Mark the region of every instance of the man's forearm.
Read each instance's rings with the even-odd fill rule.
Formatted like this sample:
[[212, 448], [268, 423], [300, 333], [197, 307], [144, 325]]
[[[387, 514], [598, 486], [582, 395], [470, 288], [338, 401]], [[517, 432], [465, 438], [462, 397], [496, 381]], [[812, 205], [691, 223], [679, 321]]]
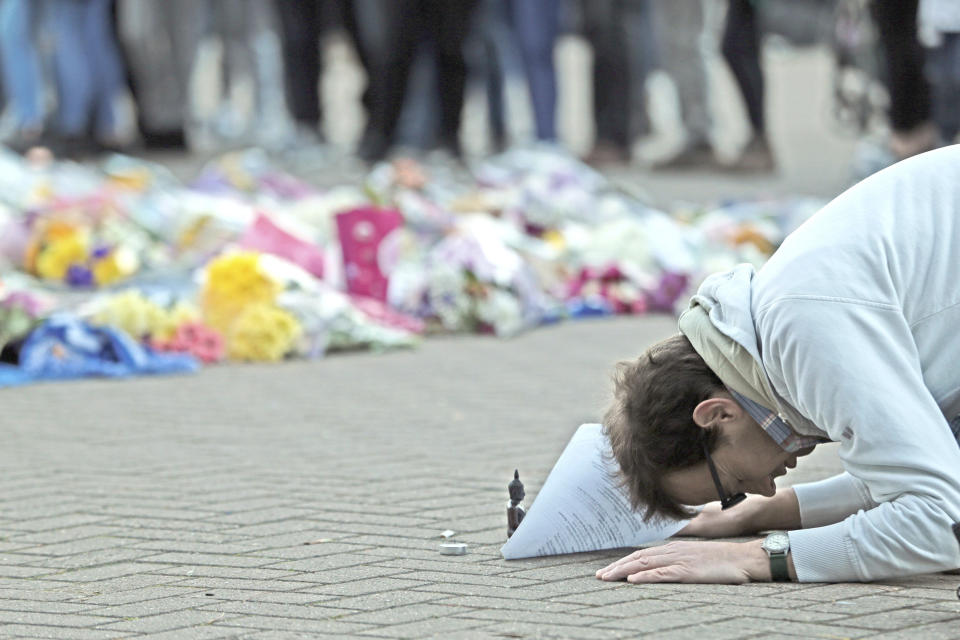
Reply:
[[799, 504], [795, 493], [792, 488], [780, 488], [771, 498], [756, 495], [750, 496], [749, 500], [744, 502], [745, 531], [753, 532], [771, 530], [793, 530], [801, 528], [801, 522]]

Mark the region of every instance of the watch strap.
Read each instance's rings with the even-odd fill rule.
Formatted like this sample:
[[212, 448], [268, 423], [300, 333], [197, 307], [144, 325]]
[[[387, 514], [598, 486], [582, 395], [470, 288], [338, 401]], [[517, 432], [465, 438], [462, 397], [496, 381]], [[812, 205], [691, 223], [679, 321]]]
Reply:
[[769, 555], [771, 575], [772, 580], [776, 582], [790, 582], [787, 558], [787, 552], [781, 552], [779, 553], [772, 553]]

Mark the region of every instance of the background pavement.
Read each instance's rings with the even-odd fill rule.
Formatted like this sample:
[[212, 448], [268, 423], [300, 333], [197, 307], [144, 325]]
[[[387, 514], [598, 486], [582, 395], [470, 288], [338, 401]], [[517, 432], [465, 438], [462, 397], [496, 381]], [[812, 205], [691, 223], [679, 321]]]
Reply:
[[[0, 391], [0, 638], [112, 639], [130, 637], [257, 640], [321, 636], [402, 638], [631, 637], [657, 631], [657, 637], [958, 638], [957, 576], [933, 575], [880, 584], [762, 584], [739, 586], [605, 584], [592, 575], [622, 551], [505, 562], [497, 552], [505, 537], [506, 485], [517, 467], [527, 487], [528, 505], [578, 424], [598, 421], [606, 402], [611, 365], [674, 331], [675, 319], [655, 316], [575, 322], [541, 329], [508, 341], [484, 337], [431, 338], [415, 351], [380, 354], [359, 353], [273, 366], [217, 366], [190, 377], [52, 384]], [[760, 180], [718, 175], [654, 176], [633, 170], [614, 175], [662, 204], [680, 199], [704, 202], [730, 196], [763, 193], [807, 193], [830, 197], [844, 187], [854, 142], [836, 136], [823, 120], [827, 59], [817, 50], [770, 59], [771, 102], [783, 106], [771, 120], [775, 146], [784, 158], [781, 174]], [[792, 482], [825, 477], [840, 468], [832, 447], [822, 447], [788, 476]], [[464, 557], [440, 556], [437, 549], [446, 528], [471, 547]], [[179, 160], [174, 168], [186, 173], [193, 164]]]

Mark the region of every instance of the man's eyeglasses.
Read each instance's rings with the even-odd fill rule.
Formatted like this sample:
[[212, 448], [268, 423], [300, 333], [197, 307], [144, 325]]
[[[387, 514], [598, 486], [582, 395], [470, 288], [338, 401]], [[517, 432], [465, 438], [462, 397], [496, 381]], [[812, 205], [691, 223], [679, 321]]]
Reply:
[[741, 492], [728, 496], [723, 488], [719, 478], [718, 473], [711, 457], [708, 445], [705, 441], [703, 445], [706, 460], [720, 499], [721, 505], [721, 509], [725, 510], [734, 506], [746, 499], [746, 494]]

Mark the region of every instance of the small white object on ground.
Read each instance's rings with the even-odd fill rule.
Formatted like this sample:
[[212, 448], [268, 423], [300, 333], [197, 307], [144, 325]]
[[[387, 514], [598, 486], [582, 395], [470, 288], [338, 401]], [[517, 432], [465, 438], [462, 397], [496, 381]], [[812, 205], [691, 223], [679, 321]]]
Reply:
[[449, 538], [455, 535], [456, 532], [448, 529], [448, 530], [443, 531], [440, 535], [444, 538]]
[[440, 553], [443, 555], [465, 555], [467, 551], [467, 545], [463, 543], [444, 543], [440, 545]]

